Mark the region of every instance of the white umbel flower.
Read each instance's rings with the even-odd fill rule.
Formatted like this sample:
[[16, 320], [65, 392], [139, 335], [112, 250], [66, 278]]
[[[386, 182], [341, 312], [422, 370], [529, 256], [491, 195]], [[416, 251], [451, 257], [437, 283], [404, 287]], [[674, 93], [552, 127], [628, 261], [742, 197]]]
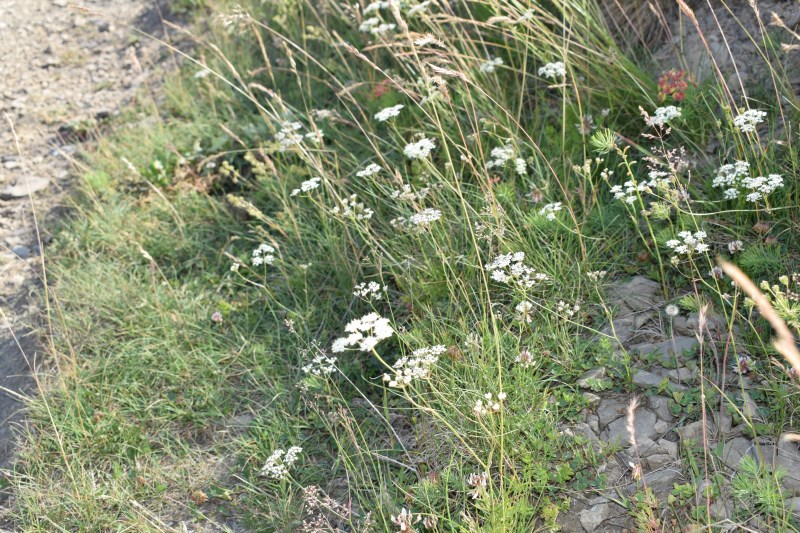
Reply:
[[428, 157], [433, 149], [436, 147], [434, 139], [423, 138], [415, 143], [408, 143], [404, 148], [404, 154], [411, 159], [424, 159]]
[[556, 62], [548, 63], [542, 67], [538, 70], [538, 74], [543, 77], [553, 79], [563, 78], [566, 74], [566, 71], [564, 63], [559, 61], [560, 62]]
[[759, 110], [748, 110], [739, 114], [733, 121], [734, 126], [742, 133], [750, 133], [755, 131], [758, 124], [762, 123], [766, 116], [766, 112]]
[[374, 118], [380, 122], [384, 122], [392, 118], [399, 116], [400, 112], [405, 106], [401, 104], [389, 107], [383, 109], [374, 115]]

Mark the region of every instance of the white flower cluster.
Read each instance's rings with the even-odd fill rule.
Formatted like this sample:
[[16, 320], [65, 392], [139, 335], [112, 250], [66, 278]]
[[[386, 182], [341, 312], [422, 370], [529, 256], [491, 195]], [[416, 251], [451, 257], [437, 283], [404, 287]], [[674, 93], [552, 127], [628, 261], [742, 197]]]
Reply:
[[506, 393], [502, 392], [497, 395], [496, 401], [492, 393], [487, 393], [484, 395], [484, 399], [478, 399], [473, 408], [474, 413], [479, 416], [484, 416], [490, 413], [498, 413], [502, 407], [502, 403], [506, 397]]
[[416, 229], [420, 230], [425, 229], [431, 224], [441, 218], [442, 214], [438, 209], [427, 208], [407, 218], [403, 217], [398, 217], [391, 220], [390, 224], [395, 227], [409, 229]]
[[572, 318], [579, 312], [581, 308], [578, 304], [570, 305], [561, 300], [560, 299], [556, 306], [556, 312], [560, 315], [562, 319], [567, 320]]
[[654, 115], [646, 117], [646, 123], [650, 126], [654, 126], [663, 127], [670, 121], [681, 116], [681, 109], [675, 106], [666, 106], [664, 107], [660, 107], [656, 109]]
[[297, 461], [298, 455], [302, 452], [302, 448], [298, 446], [292, 446], [284, 454], [284, 450], [280, 449], [275, 450], [267, 460], [260, 472], [260, 475], [269, 477], [278, 480], [282, 480], [287, 477], [289, 468]]
[[318, 143], [322, 141], [324, 134], [321, 130], [309, 132], [302, 136], [298, 131], [303, 127], [301, 123], [297, 122], [287, 122], [282, 125], [281, 130], [275, 135], [275, 139], [279, 144], [279, 151], [283, 152], [294, 146], [300, 145], [306, 138], [313, 142]]
[[545, 205], [539, 212], [540, 215], [546, 215], [547, 220], [552, 221], [556, 219], [556, 213], [561, 210], [563, 206], [562, 202], [556, 202]]
[[264, 243], [252, 251], [252, 257], [251, 261], [254, 266], [259, 266], [263, 264], [270, 265], [274, 263], [275, 257], [275, 248], [269, 245]]
[[488, 481], [488, 473], [484, 472], [479, 473], [471, 473], [467, 478], [467, 484], [472, 488], [469, 492], [470, 497], [474, 500], [479, 498], [485, 494]]
[[393, 199], [408, 201], [415, 201], [424, 199], [430, 192], [430, 187], [424, 187], [414, 191], [411, 185], [407, 184], [404, 184], [401, 189], [393, 191], [390, 196]]
[[593, 271], [587, 273], [587, 276], [591, 281], [598, 282], [603, 279], [607, 275], [607, 271]]
[[391, 514], [391, 522], [398, 526], [400, 533], [413, 533], [414, 531], [413, 525], [421, 520], [421, 517], [418, 515], [415, 520], [412, 512], [404, 508], [401, 511], [397, 516]]
[[374, 115], [374, 118], [380, 122], [384, 122], [392, 118], [399, 116], [400, 112], [405, 106], [401, 104], [389, 107], [383, 109]]
[[337, 206], [331, 209], [331, 213], [335, 215], [340, 215], [346, 217], [353, 217], [359, 220], [368, 220], [373, 217], [374, 212], [362, 203], [358, 202], [357, 195], [353, 194], [349, 198], [343, 199], [341, 207]]
[[[634, 180], [630, 180], [621, 185], [615, 185], [611, 187], [610, 191], [614, 196], [615, 199], [622, 200], [628, 204], [632, 204], [636, 202], [637, 198], [637, 191], [640, 193], [652, 193], [654, 189], [666, 190], [669, 189], [671, 182], [671, 174], [667, 172], [653, 170], [648, 173], [649, 180], [639, 183]], [[611, 173], [606, 174], [610, 177]]]
[[740, 252], [744, 250], [744, 245], [742, 241], [740, 240], [735, 240], [730, 242], [729, 242], [727, 246], [730, 254], [734, 254], [738, 252]]
[[559, 61], [559, 62], [548, 63], [539, 69], [538, 72], [539, 76], [552, 79], [562, 78], [566, 75], [566, 71], [564, 63]]
[[370, 177], [382, 171], [383, 170], [381, 166], [375, 163], [371, 163], [361, 170], [356, 173], [356, 177], [366, 178]]
[[379, 35], [395, 29], [397, 24], [391, 23], [386, 23], [377, 17], [372, 17], [365, 20], [359, 25], [359, 31], [366, 33], [370, 33], [374, 35]]
[[295, 189], [291, 192], [290, 196], [295, 196], [303, 192], [308, 192], [312, 190], [317, 189], [320, 185], [321, 181], [321, 177], [314, 177], [301, 183], [300, 188]]
[[363, 9], [362, 14], [365, 15], [375, 12], [379, 11], [381, 9], [385, 9], [390, 7], [391, 3], [390, 1], [377, 1], [369, 4]]
[[733, 123], [738, 130], [743, 133], [750, 133], [755, 131], [758, 124], [763, 122], [763, 121], [766, 116], [766, 112], [758, 110], [747, 110], [734, 118]]
[[404, 148], [404, 154], [411, 159], [424, 159], [428, 157], [433, 149], [436, 147], [434, 139], [423, 138], [415, 143], [408, 143]]
[[373, 312], [368, 314], [361, 318], [353, 320], [347, 324], [344, 331], [350, 334], [346, 337], [342, 337], [335, 340], [332, 345], [331, 349], [333, 353], [340, 353], [349, 348], [356, 349], [363, 351], [370, 351], [382, 340], [390, 338], [394, 332], [389, 320]]
[[303, 141], [303, 136], [296, 132], [302, 129], [302, 124], [298, 122], [288, 122], [283, 124], [282, 129], [275, 135], [275, 139], [280, 143], [280, 151], [284, 151], [295, 145], [300, 145]]
[[532, 303], [528, 301], [523, 301], [516, 305], [515, 309], [517, 313], [515, 318], [519, 321], [525, 323], [531, 323], [533, 320], [531, 312], [534, 307]]
[[426, 379], [430, 374], [430, 367], [436, 363], [440, 355], [446, 352], [446, 347], [442, 345], [437, 345], [429, 347], [421, 348], [413, 351], [411, 355], [400, 359], [393, 364], [394, 376], [385, 373], [382, 380], [387, 383], [389, 387], [400, 388], [407, 386], [415, 379]]
[[753, 178], [749, 174], [749, 163], [745, 161], [735, 161], [735, 163], [724, 165], [718, 169], [717, 174], [712, 183], [713, 187], [724, 188], [723, 195], [725, 199], [737, 199], [742, 191], [746, 194], [746, 200], [750, 202], [756, 202], [765, 198], [777, 189], [783, 187], [784, 183], [783, 177], [777, 174], [770, 174], [766, 177], [761, 176]]
[[485, 73], [490, 73], [494, 72], [497, 66], [503, 65], [503, 59], [495, 57], [491, 57], [489, 60], [481, 64], [479, 68], [480, 72]]
[[513, 362], [517, 363], [521, 368], [528, 368], [534, 364], [533, 356], [531, 352], [527, 349], [522, 349]]
[[382, 298], [382, 292], [387, 288], [373, 281], [367, 282], [369, 283], [364, 282], [357, 284], [354, 288], [353, 295], [368, 301], [379, 300]]
[[523, 263], [525, 256], [524, 252], [514, 252], [516, 253], [502, 254], [497, 256], [484, 268], [491, 273], [491, 278], [496, 281], [503, 283], [516, 284], [524, 288], [531, 288], [549, 278], [544, 273], [538, 273], [532, 268]]
[[[673, 239], [666, 242], [666, 246], [672, 249], [678, 255], [691, 255], [695, 252], [700, 253], [708, 252], [709, 246], [703, 241], [707, 236], [706, 232], [702, 231], [698, 231], [693, 234], [689, 231], [682, 231], [677, 234], [680, 239]], [[677, 256], [673, 258], [673, 263], [677, 258]]]
[[517, 174], [523, 176], [527, 174], [527, 165], [524, 159], [519, 157], [515, 157], [516, 153], [509, 143], [501, 147], [496, 147], [492, 149], [491, 154], [492, 159], [486, 163], [486, 168], [489, 169], [499, 167], [504, 167], [509, 161], [513, 160], [515, 170]]
[[[315, 344], [312, 349], [317, 353], [312, 358], [308, 359], [305, 365], [301, 367], [304, 373], [308, 374], [328, 376], [335, 371], [335, 365], [337, 361], [337, 357], [328, 357], [326, 352], [320, 348]], [[304, 357], [308, 356], [309, 350], [305, 350], [301, 353]]]

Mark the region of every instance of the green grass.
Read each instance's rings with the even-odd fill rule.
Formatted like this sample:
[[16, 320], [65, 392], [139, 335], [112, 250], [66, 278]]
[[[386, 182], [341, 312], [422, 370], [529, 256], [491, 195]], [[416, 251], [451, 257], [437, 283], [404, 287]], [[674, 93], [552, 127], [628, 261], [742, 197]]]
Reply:
[[[722, 317], [752, 357], [760, 385], [749, 394], [768, 409], [754, 431], [772, 437], [797, 428], [798, 391], [769, 342], [770, 329], [738, 290], [707, 275], [731, 240], [743, 240], [745, 251], [732, 257], [752, 278], [773, 283], [797, 270], [797, 159], [791, 133], [772, 126], [780, 113], [797, 120], [797, 99], [786, 91], [778, 104], [760, 103], [770, 128], [764, 140], [731, 127], [733, 112], [717, 80], [689, 90], [670, 134], [647, 129], [637, 108], [657, 108], [656, 76], [646, 52], [616, 43], [595, 2], [579, 0], [521, 10], [512, 2], [455, 3], [450, 11], [407, 18], [414, 39], [370, 40], [335, 2], [288, 1], [246, 5], [251, 15], [215, 24], [193, 54], [213, 73], [196, 78], [200, 65], [190, 62], [165, 85], [166, 104], [156, 118], [150, 106], [132, 110], [107, 138], [89, 150], [74, 208], [48, 253], [53, 347], [11, 480], [15, 498], [7, 518], [24, 531], [179, 531], [181, 521], [223, 532], [234, 523], [253, 531], [298, 531], [313, 521], [322, 531], [395, 531], [402, 508], [444, 531], [535, 531], [556, 529], [556, 517], [568, 512], [573, 495], [608, 488], [603, 466], [614, 449], [597, 450], [563, 427], [584, 420], [589, 401], [575, 383], [584, 371], [604, 364], [611, 371], [595, 388], [633, 395], [631, 358], [597, 335], [611, 315], [609, 283], [636, 274], [658, 280], [669, 300], [681, 298], [681, 307]], [[666, 502], [642, 488], [626, 508], [641, 527], [710, 527], [705, 509], [678, 486]], [[733, 489], [718, 486], [750, 513], [787, 531], [797, 531], [770, 477], [750, 468], [735, 477]], [[786, 183], [764, 202], [727, 201], [711, 183], [720, 164], [748, 160], [755, 175], [782, 174]], [[720, 406], [714, 351], [707, 349], [701, 388], [675, 396], [670, 407], [690, 421]], [[372, 312], [390, 320], [393, 335], [365, 351], [330, 352], [348, 323]], [[421, 348], [442, 345], [443, 354], [406, 388], [389, 387], [383, 377], [395, 362]], [[531, 287], [499, 282], [486, 267], [500, 254], [525, 252], [524, 264], [547, 277]], [[663, 187], [630, 192], [631, 203], [615, 199], [610, 187], [648, 180], [648, 156], [668, 175]], [[797, 331], [795, 279], [769, 290], [781, 316]], [[283, 480], [261, 474], [268, 457], [295, 445], [303, 449]], [[668, 243], [682, 231], [705, 231], [709, 250], [675, 255]], [[698, 485], [711, 465], [702, 450], [686, 449], [684, 463]], [[424, 135], [436, 142], [429, 158], [406, 158], [403, 147]], [[563, 85], [537, 75], [539, 66], [559, 59], [567, 64]], [[295, 121], [301, 134], [324, 130], [323, 138], [280, 147]], [[331, 375], [303, 370], [322, 353], [337, 358]], [[380, 283], [382, 298], [366, 301], [352, 294], [357, 283]], [[438, 209], [441, 217], [416, 229], [408, 220], [425, 209]], [[263, 244], [272, 248], [272, 264], [253, 265], [251, 252]], [[732, 413], [744, 414], [739, 390], [725, 390], [724, 400]], [[511, 161], [487, 167], [493, 149], [509, 145]], [[374, 113], [398, 103], [405, 106], [398, 117], [378, 123]], [[575, 125], [589, 113], [598, 128], [583, 135]], [[703, 151], [712, 138], [726, 147], [718, 158]], [[320, 177], [319, 188], [293, 195], [302, 182]], [[370, 218], [342, 215], [355, 193], [355, 213], [374, 212]], [[503, 59], [492, 73], [479, 69], [489, 56]], [[517, 306], [529, 301], [532, 321], [519, 320]], [[370, 162], [384, 169], [374, 176], [357, 176]], [[488, 413], [476, 415], [473, 407], [491, 395]], [[429, 32], [443, 45], [412, 43]], [[516, 361], [525, 349], [533, 355], [530, 367]], [[210, 6], [226, 19], [233, 7]], [[586, 274], [603, 270], [607, 276], [596, 281]], [[543, 206], [559, 203], [549, 220]]]

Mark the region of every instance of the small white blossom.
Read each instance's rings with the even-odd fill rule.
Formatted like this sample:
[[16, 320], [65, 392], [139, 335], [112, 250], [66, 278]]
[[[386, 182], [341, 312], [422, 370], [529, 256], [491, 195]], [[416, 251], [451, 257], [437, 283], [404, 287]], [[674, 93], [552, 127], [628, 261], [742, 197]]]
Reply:
[[401, 104], [399, 104], [394, 106], [385, 108], [380, 111], [374, 115], [374, 118], [380, 122], [384, 122], [392, 118], [399, 116], [400, 112], [405, 106]]
[[491, 73], [495, 71], [496, 67], [503, 64], [503, 60], [501, 58], [493, 57], [488, 60], [480, 65], [479, 70], [483, 73]]
[[291, 446], [284, 454], [284, 450], [280, 449], [275, 450], [267, 460], [261, 470], [260, 475], [269, 477], [278, 480], [282, 480], [286, 478], [291, 467], [297, 460], [298, 456], [303, 449], [298, 446]]
[[467, 478], [467, 483], [473, 488], [469, 492], [470, 497], [474, 500], [481, 498], [485, 494], [488, 480], [488, 473], [484, 472], [479, 473], [471, 473]]
[[363, 178], [370, 177], [382, 171], [383, 170], [381, 166], [375, 163], [371, 163], [361, 170], [356, 173], [356, 176]]
[[334, 354], [343, 352], [347, 349], [357, 349], [361, 351], [370, 351], [382, 340], [388, 339], [393, 335], [394, 331], [388, 319], [384, 318], [374, 312], [368, 314], [361, 318], [353, 320], [346, 325], [345, 332], [350, 334], [348, 336], [339, 338], [333, 342], [331, 350]]
[[652, 126], [664, 127], [670, 121], [681, 116], [681, 109], [675, 106], [666, 106], [657, 108], [653, 116], [646, 117], [645, 122], [646, 120], [647, 125]]
[[275, 249], [271, 246], [267, 244], [262, 244], [252, 251], [252, 256], [251, 261], [254, 266], [259, 266], [263, 264], [270, 265], [274, 263], [275, 257]]
[[341, 201], [341, 206], [336, 206], [330, 210], [333, 215], [340, 215], [344, 217], [349, 217], [354, 218], [357, 220], [367, 220], [371, 219], [374, 213], [371, 209], [367, 207], [362, 203], [358, 202], [357, 195], [354, 194], [347, 198]]
[[516, 320], [526, 323], [531, 323], [533, 319], [531, 312], [535, 306], [531, 302], [527, 301], [523, 301], [516, 305], [515, 309], [517, 313]]
[[400, 359], [393, 365], [393, 369], [394, 375], [384, 374], [383, 381], [387, 383], [389, 387], [396, 388], [401, 388], [411, 384], [414, 379], [426, 379], [430, 374], [430, 368], [437, 362], [440, 355], [446, 352], [447, 348], [443, 345], [436, 345], [429, 347], [421, 348], [413, 351], [411, 355]]
[[744, 246], [742, 241], [740, 240], [736, 240], [729, 242], [727, 246], [730, 253], [733, 254], [740, 252], [744, 250]]
[[548, 279], [546, 275], [542, 273], [537, 273], [533, 268], [528, 266], [523, 263], [525, 256], [524, 252], [514, 252], [516, 253], [502, 254], [497, 256], [484, 268], [489, 271], [492, 279], [499, 282], [517, 285], [523, 288], [531, 288]]
[[303, 192], [308, 192], [312, 190], [317, 189], [320, 185], [321, 181], [321, 177], [314, 177], [301, 183], [300, 188], [295, 189], [291, 192], [290, 196], [295, 196]]
[[750, 167], [747, 161], [735, 161], [734, 163], [721, 166], [712, 182], [713, 187], [724, 189], [723, 195], [725, 199], [737, 199], [741, 193], [745, 193], [747, 202], [756, 202], [765, 198], [777, 189], [784, 186], [783, 177], [777, 174], [770, 174], [766, 177], [761, 176], [753, 178], [749, 172]]
[[679, 313], [679, 307], [673, 304], [670, 304], [665, 307], [665, 312], [667, 316], [675, 318]]
[[387, 288], [373, 281], [367, 283], [365, 282], [360, 283], [354, 287], [353, 295], [368, 301], [379, 300], [382, 298], [382, 293]]
[[538, 70], [538, 74], [543, 77], [553, 79], [562, 78], [566, 75], [566, 71], [564, 63], [560, 61], [556, 62], [548, 63], [542, 67]]
[[698, 231], [693, 234], [689, 231], [682, 231], [678, 233], [679, 239], [672, 239], [666, 242], [666, 246], [674, 251], [676, 255], [672, 257], [672, 262], [676, 264], [679, 260], [680, 255], [690, 256], [694, 253], [704, 253], [709, 250], [709, 246], [703, 241], [708, 235], [703, 231]]
[[532, 353], [527, 349], [522, 349], [515, 359], [515, 363], [519, 364], [520, 368], [527, 368], [533, 365], [534, 362]]
[[750, 133], [755, 131], [758, 124], [762, 123], [766, 116], [766, 112], [758, 110], [747, 110], [734, 118], [733, 123], [738, 130], [743, 133]]
[[[320, 376], [327, 376], [335, 371], [335, 365], [337, 361], [337, 357], [329, 357], [325, 351], [319, 347], [316, 341], [313, 341], [311, 350], [301, 350], [301, 354], [306, 362], [301, 368], [304, 373]], [[309, 352], [313, 350], [315, 354], [313, 357], [309, 357]]]
[[427, 158], [435, 147], [435, 140], [424, 138], [419, 141], [407, 144], [404, 148], [404, 154], [411, 159], [423, 159]]
[[556, 219], [556, 213], [561, 210], [563, 206], [562, 202], [556, 202], [545, 205], [539, 212], [540, 215], [546, 215], [547, 220], [552, 221]]
[[403, 508], [397, 516], [392, 515], [391, 518], [392, 523], [396, 524], [399, 528], [399, 533], [414, 533], [413, 525], [421, 520], [421, 516], [417, 516], [415, 520], [412, 512], [404, 508]]
[[282, 125], [282, 129], [275, 135], [275, 139], [279, 144], [279, 151], [283, 152], [294, 146], [299, 145], [304, 141], [304, 136], [296, 132], [302, 128], [302, 124], [298, 122], [287, 122]]

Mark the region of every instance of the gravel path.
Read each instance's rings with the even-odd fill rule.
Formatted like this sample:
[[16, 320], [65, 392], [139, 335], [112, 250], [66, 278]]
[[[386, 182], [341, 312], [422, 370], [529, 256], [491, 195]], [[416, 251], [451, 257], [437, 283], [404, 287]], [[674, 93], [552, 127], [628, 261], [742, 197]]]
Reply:
[[[56, 210], [71, 179], [72, 155], [97, 122], [104, 120], [138, 95], [147, 94], [144, 84], [156, 78], [159, 48], [154, 41], [136, 35], [133, 26], [151, 34], [160, 30], [160, 13], [151, 0], [85, 0], [77, 6], [67, 0], [3, 0], [0, 4], [0, 197], [0, 387], [0, 430], [0, 466], [7, 466], [13, 453], [13, 425], [19, 421], [20, 404], [14, 391], [32, 392], [36, 390], [29, 372], [32, 364], [38, 365], [46, 351], [31, 333], [41, 300], [30, 296], [41, 287], [42, 258], [39, 248], [48, 241]], [[33, 214], [38, 221], [38, 238]]]

